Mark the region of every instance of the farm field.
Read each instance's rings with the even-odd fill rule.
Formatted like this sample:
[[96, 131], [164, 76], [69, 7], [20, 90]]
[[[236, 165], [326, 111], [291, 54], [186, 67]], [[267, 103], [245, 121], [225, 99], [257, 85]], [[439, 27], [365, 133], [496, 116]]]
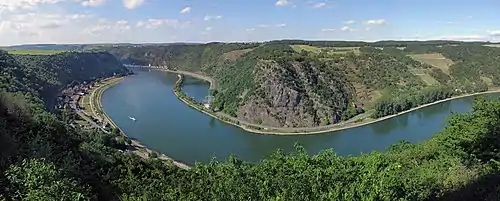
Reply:
[[427, 64], [440, 69], [445, 73], [449, 75], [450, 73], [449, 67], [455, 63], [451, 60], [446, 58], [441, 54], [437, 53], [428, 53], [426, 54], [412, 54], [407, 56], [409, 56], [413, 59], [420, 62]]
[[293, 50], [297, 52], [301, 52], [303, 50], [310, 52], [316, 53], [320, 53], [322, 50], [327, 51], [328, 54], [344, 54], [352, 52], [353, 53], [358, 54], [360, 53], [359, 48], [360, 47], [332, 47], [324, 48], [316, 47], [308, 45], [290, 45], [290, 46]]
[[428, 85], [439, 85], [439, 82], [434, 78], [432, 76], [425, 72], [425, 70], [421, 69], [411, 69], [410, 71], [414, 74], [418, 76]]
[[485, 45], [483, 46], [491, 47], [495, 47], [500, 48], [500, 44], [491, 44], [489, 45]]
[[301, 52], [303, 50], [311, 52], [318, 53], [321, 51], [321, 48], [307, 45], [291, 45], [290, 47], [297, 52]]
[[49, 55], [56, 54], [64, 52], [68, 52], [64, 50], [7, 50], [7, 52], [11, 54], [24, 55]]

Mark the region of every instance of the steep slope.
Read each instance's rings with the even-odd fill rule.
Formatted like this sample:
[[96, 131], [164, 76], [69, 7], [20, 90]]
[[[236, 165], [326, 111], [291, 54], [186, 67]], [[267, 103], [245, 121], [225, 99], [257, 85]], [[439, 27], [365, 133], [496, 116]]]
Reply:
[[[250, 84], [246, 87], [236, 86], [235, 81], [240, 79], [232, 79], [224, 80], [221, 76], [217, 76], [221, 82], [221, 93], [217, 94], [215, 105], [225, 111], [246, 120], [267, 125], [295, 127], [300, 126], [309, 126], [321, 124], [327, 124], [339, 121], [346, 110], [351, 107], [353, 100], [353, 87], [347, 80], [344, 74], [333, 64], [296, 53], [289, 47], [270, 45], [257, 48], [243, 58], [243, 62], [237, 63], [235, 68], [248, 65], [248, 73], [236, 73], [246, 77]], [[234, 108], [227, 99], [235, 95], [239, 98], [239, 107]]]
[[178, 69], [192, 71], [203, 71], [207, 73], [211, 72], [211, 68], [212, 68], [222, 62], [221, 55], [231, 51], [252, 48], [258, 46], [258, 44], [252, 43], [210, 43], [208, 44], [196, 44], [190, 45], [184, 44], [162, 45], [136, 46], [130, 46], [103, 48], [113, 54], [124, 63], [130, 64], [134, 64], [162, 66], [167, 66], [173, 69]]
[[53, 107], [56, 95], [61, 89], [72, 83], [76, 83], [93, 80], [97, 78], [108, 77], [114, 74], [125, 74], [129, 71], [112, 55], [105, 52], [67, 52], [53, 55], [14, 55], [13, 57], [17, 60], [19, 64], [24, 66], [24, 71], [27, 79], [35, 80], [33, 83], [37, 85], [30, 87], [37, 91], [45, 102], [47, 107], [49, 108]]
[[[145, 46], [133, 47], [123, 46], [109, 49], [124, 61], [136, 63], [150, 63], [154, 65], [165, 65], [171, 68], [196, 72], [211, 76], [217, 81], [218, 88], [212, 92], [215, 97], [214, 109], [250, 122], [278, 127], [307, 127], [330, 124], [345, 120], [365, 111], [375, 109], [373, 117], [384, 116], [400, 112], [419, 105], [449, 97], [453, 95], [483, 91], [497, 87], [500, 77], [498, 65], [499, 48], [485, 47], [483, 43], [468, 43], [452, 41], [409, 41], [405, 42], [383, 41], [373, 43], [337, 41], [316, 41], [282, 40], [258, 44], [228, 43], [216, 43], [192, 45]], [[440, 68], [414, 59], [410, 56], [423, 53], [436, 53], [444, 56], [448, 63], [446, 67]]]

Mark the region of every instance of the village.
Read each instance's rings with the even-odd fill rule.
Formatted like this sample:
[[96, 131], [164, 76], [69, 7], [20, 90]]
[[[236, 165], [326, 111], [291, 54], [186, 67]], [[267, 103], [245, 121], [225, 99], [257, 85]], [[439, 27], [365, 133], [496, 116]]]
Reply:
[[58, 98], [58, 104], [56, 107], [59, 109], [69, 109], [75, 112], [82, 120], [75, 121], [76, 124], [69, 124], [74, 127], [77, 126], [84, 130], [101, 130], [108, 133], [111, 129], [110, 124], [94, 110], [97, 109], [90, 104], [95, 104], [95, 100], [91, 100], [91, 92], [99, 87], [99, 82], [88, 82], [84, 81], [83, 83], [77, 84], [69, 87], [63, 90]]

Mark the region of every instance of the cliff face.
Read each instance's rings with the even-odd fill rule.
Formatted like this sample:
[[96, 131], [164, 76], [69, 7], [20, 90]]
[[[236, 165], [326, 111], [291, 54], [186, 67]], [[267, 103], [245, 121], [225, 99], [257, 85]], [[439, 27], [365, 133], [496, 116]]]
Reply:
[[338, 122], [341, 118], [342, 113], [349, 107], [354, 91], [352, 85], [344, 79], [344, 75], [340, 73], [335, 73], [335, 67], [329, 66], [322, 62], [311, 60], [305, 60], [301, 61], [287, 61], [279, 63], [275, 61], [260, 61], [257, 66], [254, 75], [254, 82], [257, 86], [255, 92], [247, 98], [239, 109], [237, 114], [239, 118], [249, 121], [277, 127], [303, 127], [325, 125]]

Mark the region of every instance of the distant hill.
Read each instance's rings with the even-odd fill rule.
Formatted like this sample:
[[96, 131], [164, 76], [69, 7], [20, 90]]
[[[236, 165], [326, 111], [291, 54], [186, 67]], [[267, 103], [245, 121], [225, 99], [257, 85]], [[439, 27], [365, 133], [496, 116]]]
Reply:
[[0, 49], [9, 50], [48, 50], [69, 51], [78, 51], [98, 48], [101, 47], [106, 47], [129, 46], [155, 46], [162, 45], [160, 46], [175, 45], [187, 45], [198, 44], [196, 43], [188, 43], [178, 42], [176, 43], [142, 43], [138, 44], [130, 43], [113, 43], [91, 44], [28, 44], [22, 45], [6, 46], [0, 47]]

